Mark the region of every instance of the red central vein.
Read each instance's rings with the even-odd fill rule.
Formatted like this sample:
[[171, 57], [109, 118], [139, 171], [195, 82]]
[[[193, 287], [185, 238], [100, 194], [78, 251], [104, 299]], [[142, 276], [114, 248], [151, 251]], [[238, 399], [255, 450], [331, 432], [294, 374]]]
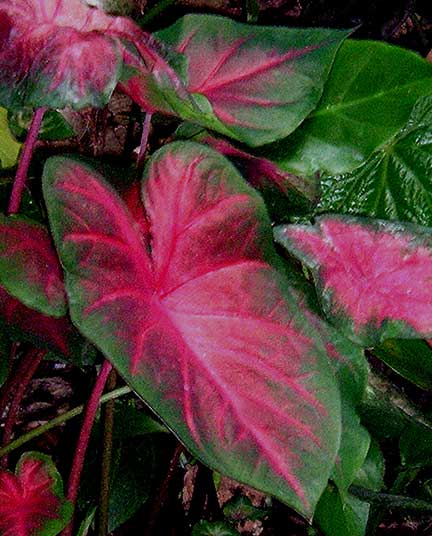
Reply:
[[214, 78], [224, 65], [227, 60], [237, 52], [242, 45], [250, 39], [245, 38], [241, 38], [232, 44], [221, 56], [214, 66], [207, 75], [205, 79], [197, 86], [193, 86], [189, 88], [189, 91], [197, 93], [205, 93], [207, 88], [206, 85], [212, 78]]
[[299, 58], [319, 48], [323, 44], [319, 44], [311, 46], [312, 45], [300, 50], [292, 50], [282, 56], [271, 59], [269, 59], [248, 72], [217, 81], [212, 85], [205, 87], [203, 93], [207, 95], [225, 86], [228, 86], [237, 82], [243, 81], [260, 74], [270, 69], [277, 67], [282, 64]]

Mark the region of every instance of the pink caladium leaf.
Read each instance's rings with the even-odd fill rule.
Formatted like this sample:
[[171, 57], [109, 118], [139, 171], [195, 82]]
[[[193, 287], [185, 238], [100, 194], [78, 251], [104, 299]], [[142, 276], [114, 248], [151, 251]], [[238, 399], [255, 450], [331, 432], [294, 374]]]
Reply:
[[157, 33], [157, 37], [187, 57], [189, 65], [187, 86], [201, 110], [201, 115], [190, 119], [254, 146], [265, 144], [287, 136], [299, 125], [318, 103], [323, 87], [339, 45], [349, 32], [329, 29], [298, 29], [252, 26], [216, 16], [187, 15], [169, 28]]
[[[99, 9], [89, 6], [80, 0], [0, 0], [0, 103], [9, 108], [26, 105], [62, 108], [69, 105], [78, 108], [86, 106], [102, 106], [108, 101], [119, 80], [124, 78], [123, 64], [139, 70], [149, 78], [162, 79], [164, 69], [174, 78], [174, 72], [160, 56], [153, 45], [153, 39], [127, 18], [109, 16]], [[140, 103], [145, 108], [154, 109], [151, 93], [142, 91]], [[157, 84], [155, 80], [153, 89], [157, 94]]]
[[71, 516], [71, 506], [64, 498], [62, 480], [53, 463], [49, 457], [36, 452], [28, 452], [21, 457], [17, 465], [15, 474], [5, 470], [0, 470], [0, 535], [5, 536], [55, 536], [67, 525]]
[[152, 240], [139, 232], [124, 202], [99, 175], [75, 161], [57, 157], [47, 160], [42, 183], [55, 243], [63, 264], [72, 318], [83, 334], [101, 349], [128, 382], [195, 455], [216, 470], [272, 494], [310, 517], [331, 472], [339, 442], [340, 424], [339, 394], [319, 336], [308, 324], [286, 286], [284, 278], [276, 267], [277, 261], [272, 242], [271, 228], [262, 200], [225, 158], [204, 145], [178, 142], [167, 146], [154, 155], [145, 173], [143, 194]]
[[46, 228], [39, 223], [19, 217], [7, 217], [0, 214], [0, 283], [6, 291], [20, 300], [27, 306], [48, 315], [59, 317], [65, 315], [67, 311], [66, 299], [61, 268], [57, 255], [51, 242], [51, 238]]
[[317, 189], [314, 182], [303, 179], [285, 171], [280, 168], [272, 161], [262, 157], [255, 156], [236, 147], [224, 139], [206, 136], [201, 141], [214, 148], [222, 154], [233, 160], [243, 172], [243, 174], [253, 186], [265, 192], [268, 188], [275, 189], [281, 194], [288, 195], [292, 192], [298, 194], [311, 201], [317, 199]]
[[276, 239], [301, 260], [312, 270], [323, 309], [329, 319], [355, 341], [366, 346], [374, 345], [388, 338], [432, 337], [432, 249], [431, 230], [414, 224], [402, 224], [364, 218], [350, 218], [329, 215], [318, 218], [315, 226], [293, 225], [281, 226], [275, 230]]

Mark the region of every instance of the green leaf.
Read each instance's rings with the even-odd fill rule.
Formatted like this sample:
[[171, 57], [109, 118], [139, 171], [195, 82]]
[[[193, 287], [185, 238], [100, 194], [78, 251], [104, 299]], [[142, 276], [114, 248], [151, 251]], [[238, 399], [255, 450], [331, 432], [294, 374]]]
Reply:
[[320, 499], [314, 517], [314, 521], [319, 527], [325, 536], [364, 536], [369, 512], [369, 505], [363, 503], [350, 495], [344, 498], [336, 487], [331, 484], [329, 484]]
[[373, 353], [399, 374], [421, 388], [428, 391], [432, 391], [432, 348], [423, 340], [418, 340], [390, 339], [373, 349]]
[[293, 135], [270, 148], [266, 154], [286, 170], [311, 177], [317, 173], [334, 175], [348, 172], [359, 166], [377, 149], [388, 142], [405, 124], [417, 99], [432, 92], [432, 65], [413, 52], [380, 42], [347, 40], [343, 43], [338, 53], [318, 107]]
[[14, 166], [17, 162], [21, 144], [17, 142], [11, 133], [8, 125], [7, 112], [5, 109], [0, 107], [0, 162], [2, 168], [8, 168]]
[[362, 466], [357, 473], [353, 482], [356, 485], [376, 491], [381, 490], [384, 486], [384, 477], [385, 465], [384, 458], [377, 441], [372, 440], [365, 460]]
[[110, 489], [109, 510], [109, 532], [113, 531], [132, 517], [147, 500], [151, 491], [157, 464], [160, 460], [156, 455], [154, 443], [147, 438], [136, 438], [132, 441], [121, 443], [120, 455], [113, 467]]
[[432, 151], [432, 97], [426, 97], [418, 100], [407, 123], [395, 136], [379, 149], [361, 166], [350, 173], [324, 178], [321, 183], [322, 197], [318, 206], [318, 212], [336, 212], [348, 214], [365, 215], [377, 218], [409, 221], [425, 225], [432, 226], [432, 188], [431, 173]]
[[356, 475], [363, 465], [365, 461], [370, 445], [370, 436], [367, 430], [360, 423], [360, 418], [353, 409], [342, 401], [342, 430], [341, 443], [331, 478], [336, 484], [341, 492], [346, 492], [354, 480]]
[[432, 424], [429, 426], [419, 423], [410, 422], [404, 431], [400, 438], [399, 447], [402, 464], [407, 467], [428, 467], [432, 466], [432, 452], [431, 448], [432, 440]]
[[79, 529], [77, 533], [77, 536], [88, 536], [88, 533], [96, 515], [97, 507], [94, 507], [89, 510], [87, 514], [81, 523]]
[[167, 29], [157, 33], [157, 37], [187, 57], [189, 64], [187, 86], [189, 92], [195, 99], [197, 111], [182, 110], [177, 113], [184, 119], [189, 119], [253, 146], [258, 146], [284, 137], [291, 133], [317, 105], [337, 50], [350, 31], [327, 29], [301, 29], [251, 26], [216, 16], [187, 15]]
[[213, 522], [201, 521], [195, 525], [192, 531], [191, 536], [238, 536], [239, 532], [237, 531], [228, 524], [224, 522]]
[[[38, 136], [39, 139], [46, 140], [62, 140], [74, 136], [75, 133], [72, 127], [61, 113], [54, 110], [47, 110], [44, 115], [42, 124]], [[33, 109], [27, 107], [14, 111], [10, 112], [8, 116], [10, 129], [17, 138], [22, 139], [26, 137], [34, 113]]]

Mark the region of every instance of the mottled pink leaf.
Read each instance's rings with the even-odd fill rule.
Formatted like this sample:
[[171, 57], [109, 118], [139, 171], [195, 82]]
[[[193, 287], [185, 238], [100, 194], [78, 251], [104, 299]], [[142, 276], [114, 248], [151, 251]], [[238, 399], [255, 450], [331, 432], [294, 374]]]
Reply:
[[325, 313], [339, 327], [345, 329], [351, 338], [368, 346], [388, 338], [427, 337], [432, 335], [432, 244], [429, 229], [410, 224], [398, 224], [377, 220], [329, 216], [318, 218], [316, 226], [289, 225], [276, 228], [276, 239], [310, 267], [313, 273]]
[[38, 223], [27, 219], [0, 215], [0, 283], [9, 293], [17, 298], [29, 307], [52, 316], [65, 316], [67, 309], [63, 280], [60, 264], [49, 234], [46, 228]]
[[261, 198], [244, 181], [228, 161], [209, 148], [194, 143], [178, 143], [166, 147], [154, 156], [146, 174], [143, 193], [152, 234], [151, 243], [139, 234], [131, 216], [117, 194], [94, 172], [73, 161], [56, 157], [47, 162], [44, 174], [44, 193], [59, 255], [64, 266], [72, 317], [78, 328], [110, 358], [123, 376], [196, 456], [217, 470], [279, 497], [301, 512], [310, 515], [324, 487], [333, 464], [339, 440], [339, 396], [322, 347], [285, 287], [284, 278], [276, 269], [270, 224]]
[[48, 457], [34, 452], [23, 454], [17, 466], [16, 473], [12, 474], [8, 471], [0, 470], [0, 535], [5, 536], [54, 536], [62, 530], [70, 518], [71, 508], [69, 504], [64, 501], [61, 479], [52, 462]]
[[[197, 103], [208, 117], [213, 113], [217, 121], [210, 125], [214, 129], [232, 136], [253, 146], [257, 146], [285, 137], [292, 132], [317, 104], [336, 52], [342, 40], [348, 35], [347, 31], [324, 29], [299, 29], [251, 26], [216, 16], [188, 15], [169, 28], [157, 33], [157, 37], [188, 57], [188, 91], [198, 97]], [[205, 123], [204, 118], [194, 118], [201, 123]]]
[[[67, 105], [78, 107], [89, 105], [101, 106], [106, 103], [122, 75], [122, 64], [137, 66], [150, 79], [164, 77], [162, 72], [165, 68], [171, 77], [174, 73], [156, 51], [152, 38], [129, 19], [106, 15], [102, 10], [90, 7], [80, 0], [0, 0], [0, 102], [7, 106], [21, 106], [25, 104], [62, 108]], [[152, 95], [142, 91], [140, 105], [153, 110]], [[154, 91], [158, 85], [154, 82]]]

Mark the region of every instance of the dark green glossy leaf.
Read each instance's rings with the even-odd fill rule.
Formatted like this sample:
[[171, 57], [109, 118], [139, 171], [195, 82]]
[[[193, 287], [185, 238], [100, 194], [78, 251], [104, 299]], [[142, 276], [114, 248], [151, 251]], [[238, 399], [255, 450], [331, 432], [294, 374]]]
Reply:
[[432, 391], [432, 348], [423, 340], [417, 340], [391, 339], [386, 341], [374, 349], [374, 354], [382, 360], [399, 374], [423, 389]]
[[369, 380], [364, 399], [359, 409], [363, 423], [371, 433], [375, 437], [380, 440], [389, 439], [398, 440], [405, 429], [413, 419], [419, 423], [424, 423], [424, 417], [402, 392], [395, 387], [391, 381], [371, 370]]
[[253, 146], [269, 143], [289, 135], [313, 109], [320, 99], [326, 79], [337, 50], [349, 31], [326, 29], [299, 29], [276, 27], [262, 27], [242, 24], [226, 18], [200, 15], [187, 15], [167, 29], [157, 33], [157, 37], [187, 57], [189, 63], [187, 86], [197, 105], [197, 112], [179, 112], [182, 118], [189, 119]]
[[120, 455], [112, 469], [112, 477], [110, 489], [109, 512], [109, 532], [113, 531], [133, 516], [138, 510], [147, 500], [152, 487], [158, 460], [154, 445], [148, 438], [142, 439], [137, 438], [127, 443], [123, 443], [118, 451]]
[[378, 148], [389, 141], [405, 124], [417, 99], [432, 92], [432, 65], [413, 52], [379, 42], [349, 40], [343, 43], [337, 55], [321, 100], [317, 108], [292, 136], [269, 148], [268, 154], [285, 169], [302, 175], [311, 176], [318, 172], [332, 175], [348, 172], [361, 164]]
[[384, 486], [384, 477], [385, 465], [384, 458], [377, 441], [372, 440], [365, 460], [362, 466], [357, 473], [353, 482], [356, 485], [376, 491], [381, 490]]
[[407, 467], [432, 467], [432, 451], [431, 447], [432, 443], [432, 421], [428, 427], [424, 424], [410, 422], [401, 436], [399, 446], [402, 464]]
[[318, 505], [314, 517], [314, 521], [319, 527], [325, 536], [364, 536], [369, 512], [369, 505], [360, 501], [350, 495], [343, 497], [338, 489], [330, 483], [322, 495]]
[[167, 433], [168, 431], [166, 427], [161, 424], [152, 417], [148, 415], [146, 411], [138, 409], [134, 400], [125, 403], [122, 401], [117, 401], [115, 413], [115, 424], [114, 428], [116, 437], [123, 440], [130, 438], [153, 433]]
[[432, 226], [432, 182], [431, 177], [432, 155], [432, 96], [420, 100], [414, 108], [408, 122], [395, 136], [379, 149], [360, 167], [348, 174], [324, 178], [321, 183], [322, 197], [318, 206], [318, 212], [330, 211], [348, 214], [365, 215], [377, 218], [409, 221], [425, 225]]
[[331, 478], [336, 484], [341, 492], [347, 491], [349, 486], [352, 484], [356, 475], [363, 465], [365, 461], [370, 445], [370, 436], [365, 427], [360, 424], [360, 418], [354, 410], [347, 404], [342, 401], [342, 432], [341, 443], [336, 460], [334, 469]]

